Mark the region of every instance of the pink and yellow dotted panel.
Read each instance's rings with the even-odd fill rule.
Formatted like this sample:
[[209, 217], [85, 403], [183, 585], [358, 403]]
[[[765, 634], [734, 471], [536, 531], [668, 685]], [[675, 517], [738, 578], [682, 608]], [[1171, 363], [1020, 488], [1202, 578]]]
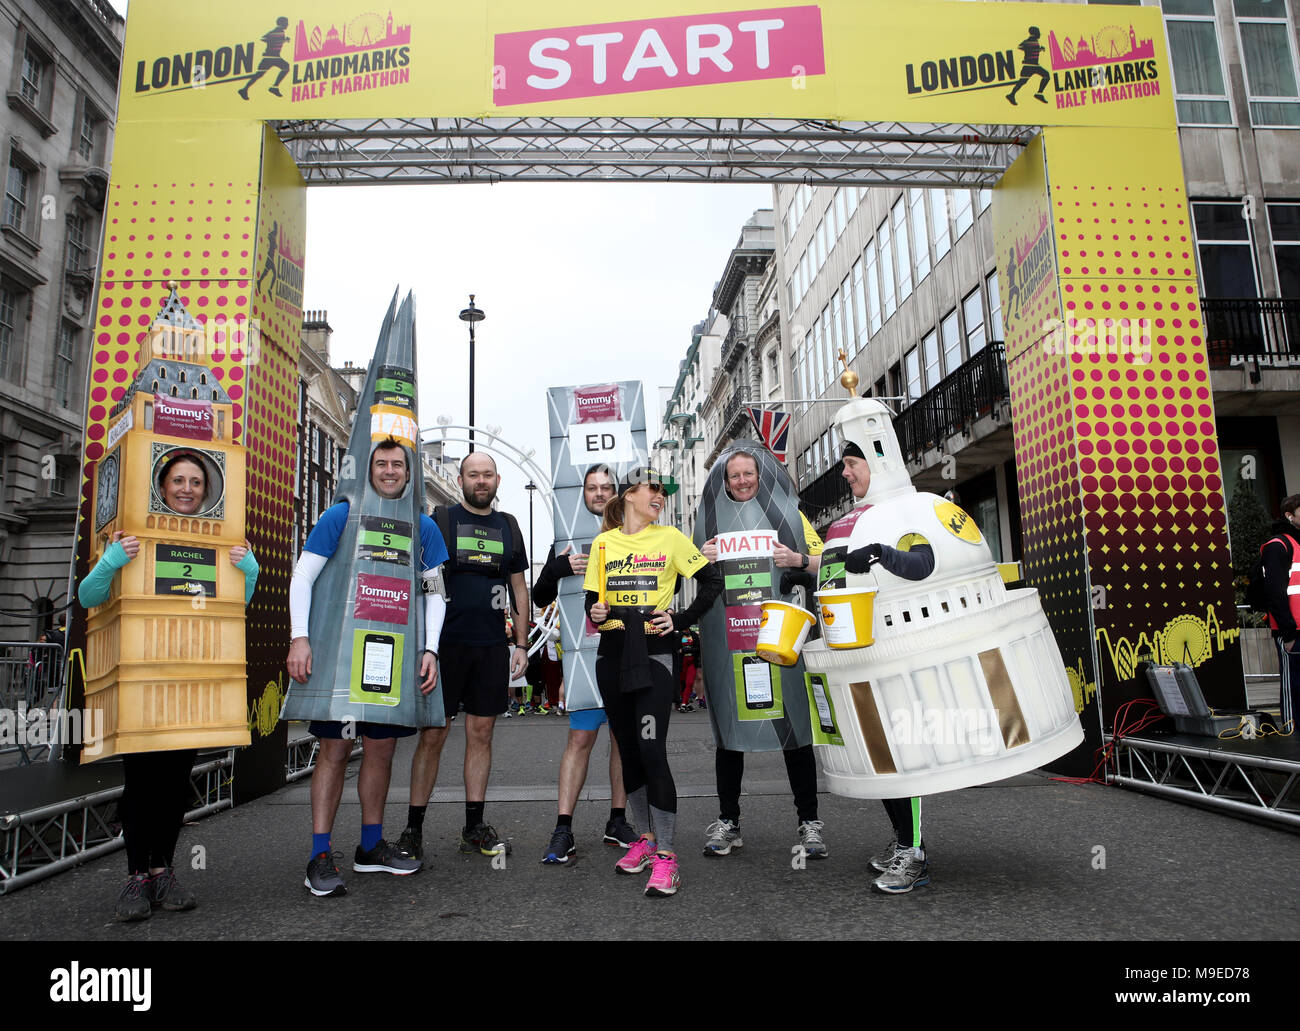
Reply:
[[[1015, 425], [1014, 437], [1026, 546], [1026, 572], [1043, 587], [1047, 609], [1072, 624], [1091, 625], [1104, 678], [1129, 679], [1139, 652], [1196, 665], [1223, 652], [1235, 637], [1222, 482], [1189, 219], [1175, 132], [1056, 129], [1044, 132], [1054, 270], [1043, 269], [1041, 250], [1029, 245], [1041, 216], [1022, 203], [1003, 207], [997, 227], [1001, 265]], [[1006, 294], [1038, 287], [1037, 275], [1056, 281], [1057, 312], [1047, 295], [1018, 316]]]
[[[1223, 487], [1194, 256], [1194, 240], [1178, 155], [1176, 132], [1076, 131], [1050, 150], [1049, 171], [1065, 318], [1082, 344], [1071, 362], [1069, 391], [1078, 460], [1078, 481], [1093, 586], [1104, 589], [1105, 604], [1096, 609], [1097, 624], [1112, 637], [1162, 625], [1183, 612], [1203, 617], [1209, 607], [1233, 619]], [[1095, 147], [1105, 140], [1107, 161], [1099, 158]]]

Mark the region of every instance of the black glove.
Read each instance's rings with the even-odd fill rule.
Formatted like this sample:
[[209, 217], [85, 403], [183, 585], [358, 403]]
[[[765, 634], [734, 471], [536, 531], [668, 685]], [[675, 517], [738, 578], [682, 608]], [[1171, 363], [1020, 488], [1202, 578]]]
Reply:
[[782, 574], [779, 581], [779, 591], [782, 596], [789, 595], [795, 587], [803, 587], [810, 590], [815, 586], [815, 579], [810, 571], [796, 569], [786, 569]]
[[867, 573], [873, 565], [881, 561], [883, 550], [883, 546], [877, 542], [852, 551], [845, 557], [845, 570], [856, 574]]

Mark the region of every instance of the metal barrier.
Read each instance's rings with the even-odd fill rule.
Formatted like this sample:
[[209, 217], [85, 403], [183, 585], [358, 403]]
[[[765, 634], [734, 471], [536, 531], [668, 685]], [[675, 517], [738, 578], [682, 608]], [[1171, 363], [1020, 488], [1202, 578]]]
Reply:
[[[4, 816], [0, 821], [0, 895], [124, 847], [117, 808], [123, 789], [119, 786]], [[191, 791], [185, 820], [191, 821], [232, 806], [233, 749], [202, 759], [191, 771]]]
[[0, 642], [0, 755], [18, 753], [20, 765], [49, 757], [52, 730], [56, 729], [57, 721], [50, 721], [50, 710], [58, 704], [64, 683], [63, 647], [56, 643]]

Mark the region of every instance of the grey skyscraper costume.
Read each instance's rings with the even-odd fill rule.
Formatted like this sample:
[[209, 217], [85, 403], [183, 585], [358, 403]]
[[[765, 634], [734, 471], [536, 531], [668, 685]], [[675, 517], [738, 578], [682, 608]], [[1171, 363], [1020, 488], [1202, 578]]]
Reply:
[[[781, 717], [767, 719], [761, 707], [742, 714], [744, 690], [737, 692], [737, 678], [744, 678], [744, 659], [754, 655], [761, 601], [766, 598], [792, 602], [792, 596], [779, 594], [779, 572], [771, 557], [750, 557], [743, 551], [719, 555], [725, 590], [701, 620], [701, 650], [710, 717], [717, 746], [731, 751], [768, 751], [799, 748], [813, 743], [802, 659], [790, 667], [780, 667], [758, 660], [773, 679], [773, 695], [779, 689]], [[721, 534], [775, 530], [779, 542], [797, 552], [807, 551], [797, 497], [789, 475], [770, 453], [757, 445], [736, 444], [724, 451], [713, 465], [703, 487], [695, 529], [695, 546]], [[758, 466], [759, 484], [755, 497], [745, 502], [734, 502], [725, 489], [726, 462], [739, 453], [751, 456]]]
[[[349, 502], [347, 521], [334, 552], [314, 583], [308, 633], [312, 648], [312, 672], [305, 685], [291, 681], [281, 718], [303, 720], [349, 720], [417, 727], [445, 725], [441, 684], [425, 696], [419, 689], [419, 655], [425, 647], [421, 565], [421, 515], [423, 511], [421, 464], [413, 444], [419, 439], [415, 385], [416, 351], [413, 295], [409, 293], [398, 310], [396, 291], [384, 318], [361, 396], [356, 417], [334, 500]], [[410, 476], [405, 491], [396, 499], [383, 499], [369, 483], [372, 448], [391, 434], [401, 440]]]
[[[587, 509], [583, 494], [583, 477], [592, 464], [607, 464], [616, 483], [626, 469], [644, 462], [647, 451], [642, 385], [638, 380], [592, 386], [561, 386], [548, 389], [555, 552], [559, 556], [568, 546], [575, 552], [588, 553], [600, 526], [600, 520]], [[590, 625], [584, 609], [583, 576], [570, 576], [559, 581], [559, 605], [566, 708], [572, 712], [603, 707], [595, 676], [595, 659], [600, 637]]]

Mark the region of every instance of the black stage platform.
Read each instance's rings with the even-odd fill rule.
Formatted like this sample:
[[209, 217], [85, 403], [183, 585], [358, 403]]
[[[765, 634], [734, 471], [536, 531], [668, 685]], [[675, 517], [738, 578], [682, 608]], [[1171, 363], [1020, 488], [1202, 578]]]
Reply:
[[1189, 734], [1146, 731], [1114, 740], [1110, 734], [1104, 739], [1115, 746], [1106, 770], [1109, 783], [1274, 824], [1300, 832], [1300, 736], [1269, 735], [1264, 737], [1220, 739]]

